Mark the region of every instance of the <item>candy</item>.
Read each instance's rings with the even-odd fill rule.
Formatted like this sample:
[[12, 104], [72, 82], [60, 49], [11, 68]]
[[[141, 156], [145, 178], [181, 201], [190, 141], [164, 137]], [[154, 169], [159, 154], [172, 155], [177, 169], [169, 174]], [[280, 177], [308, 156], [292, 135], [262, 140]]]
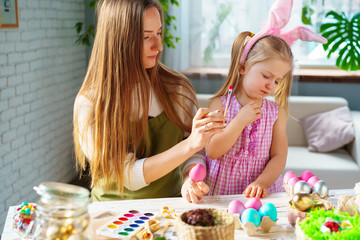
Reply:
[[25, 233], [28, 226], [29, 226], [30, 222], [34, 220], [36, 216], [36, 207], [33, 205], [26, 202], [23, 202], [21, 206], [18, 209], [17, 207], [16, 213], [14, 217], [14, 221], [13, 226], [14, 229], [21, 234], [23, 234]]

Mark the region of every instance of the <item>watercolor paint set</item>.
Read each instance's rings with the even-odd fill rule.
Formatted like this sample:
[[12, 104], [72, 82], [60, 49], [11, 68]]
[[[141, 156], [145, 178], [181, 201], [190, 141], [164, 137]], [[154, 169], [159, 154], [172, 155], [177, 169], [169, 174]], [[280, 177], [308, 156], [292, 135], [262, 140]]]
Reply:
[[96, 230], [96, 234], [112, 238], [123, 239], [130, 239], [136, 235], [144, 226], [148, 221], [155, 218], [156, 214], [150, 212], [142, 213], [136, 210], [131, 210], [126, 213], [118, 216], [100, 227]]

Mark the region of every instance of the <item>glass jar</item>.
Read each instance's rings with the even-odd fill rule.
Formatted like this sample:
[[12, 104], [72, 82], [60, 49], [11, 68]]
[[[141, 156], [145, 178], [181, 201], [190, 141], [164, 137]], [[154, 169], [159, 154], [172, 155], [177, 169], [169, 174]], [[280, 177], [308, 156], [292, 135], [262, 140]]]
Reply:
[[51, 240], [86, 240], [92, 238], [91, 232], [91, 227], [89, 227], [88, 205], [89, 201], [89, 191], [85, 188], [64, 183], [50, 182], [43, 182], [38, 187], [34, 187], [34, 190], [40, 195], [40, 199], [37, 205], [37, 215], [34, 223], [27, 235], [33, 239], [44, 240], [42, 239]]

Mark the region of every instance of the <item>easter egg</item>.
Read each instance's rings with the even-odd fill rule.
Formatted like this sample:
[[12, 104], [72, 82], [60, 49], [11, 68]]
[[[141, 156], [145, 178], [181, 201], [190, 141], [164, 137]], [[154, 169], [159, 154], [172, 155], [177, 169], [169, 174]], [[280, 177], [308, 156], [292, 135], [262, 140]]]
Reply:
[[313, 187], [313, 191], [317, 193], [320, 197], [321, 198], [326, 198], [324, 197], [328, 196], [328, 189], [327, 184], [322, 180], [320, 180], [316, 182]]
[[293, 191], [294, 194], [299, 193], [304, 193], [308, 194], [311, 193], [311, 188], [308, 183], [302, 180], [298, 181], [294, 186]]
[[299, 181], [301, 181], [297, 178], [299, 177], [293, 177], [289, 179], [287, 183], [290, 187], [294, 187], [295, 184]]
[[245, 203], [245, 207], [248, 208], [252, 208], [256, 210], [257, 211], [259, 210], [262, 205], [261, 201], [258, 198], [254, 197], [252, 198], [251, 198]]
[[314, 176], [312, 176], [312, 177], [308, 179], [307, 183], [312, 187], [314, 186], [314, 184], [320, 180], [318, 177]]
[[234, 200], [230, 202], [228, 206], [228, 212], [232, 214], [237, 214], [241, 215], [242, 213], [246, 208], [242, 202], [238, 200]]
[[246, 208], [241, 215], [240, 219], [243, 225], [249, 222], [254, 224], [255, 226], [259, 226], [261, 221], [261, 218], [257, 210], [250, 208]]
[[288, 171], [284, 174], [283, 179], [283, 183], [287, 183], [289, 179], [294, 178], [292, 177], [297, 177], [295, 173], [292, 171]]
[[314, 177], [313, 173], [312, 173], [309, 171], [304, 171], [301, 175], [300, 179], [305, 181], [306, 183], [313, 175]]
[[265, 216], [267, 216], [271, 218], [271, 220], [275, 222], [277, 219], [277, 211], [275, 205], [271, 203], [265, 203], [260, 207], [259, 211], [259, 215], [260, 213], [261, 218]]
[[201, 164], [196, 164], [192, 166], [189, 172], [189, 176], [192, 180], [196, 182], [204, 180], [204, 179], [206, 176], [206, 168]]
[[313, 204], [313, 199], [311, 195], [312, 194], [299, 193], [297, 193], [293, 195], [291, 202], [294, 207], [298, 210], [301, 211], [305, 211], [311, 208]]

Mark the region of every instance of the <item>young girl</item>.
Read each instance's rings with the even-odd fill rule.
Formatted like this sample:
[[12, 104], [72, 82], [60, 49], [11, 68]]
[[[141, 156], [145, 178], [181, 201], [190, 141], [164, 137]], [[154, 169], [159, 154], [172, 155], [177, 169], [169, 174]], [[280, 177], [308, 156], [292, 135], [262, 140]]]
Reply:
[[89, 164], [92, 183], [92, 201], [144, 198], [171, 197], [180, 196], [180, 190], [189, 202], [196, 202], [209, 190], [206, 184], [193, 183], [188, 180], [182, 185], [192, 164], [202, 162], [205, 166], [204, 156], [198, 152], [202, 150], [209, 139], [215, 133], [221, 131], [223, 117], [208, 117], [209, 109], [199, 109], [196, 114], [196, 98], [195, 93], [188, 79], [160, 63], [162, 44], [163, 21], [161, 6], [154, 0], [103, 0], [98, 8], [97, 31], [87, 73], [83, 84], [75, 100], [74, 113], [74, 137], [77, 165], [83, 169]]
[[[285, 26], [290, 16], [292, 1], [286, 0], [278, 0], [273, 6], [269, 18], [269, 24], [266, 29], [255, 35], [249, 32], [240, 33], [234, 41], [231, 56], [231, 64], [226, 83], [213, 98], [209, 105], [210, 110], [219, 109], [226, 112], [227, 124], [223, 132], [213, 136], [206, 146], [208, 175], [205, 181], [209, 186], [209, 195], [228, 194], [243, 194], [247, 197], [266, 197], [267, 193], [283, 191], [281, 173], [286, 165], [287, 151], [286, 122], [287, 114], [287, 104], [291, 86], [293, 65], [293, 56], [289, 45], [297, 39], [326, 43], [326, 39], [316, 35], [307, 29], [300, 27], [284, 34], [279, 30]], [[227, 103], [227, 94], [230, 86], [234, 86], [233, 92], [229, 99], [228, 109], [226, 109]], [[275, 101], [264, 98], [274, 94]]]

